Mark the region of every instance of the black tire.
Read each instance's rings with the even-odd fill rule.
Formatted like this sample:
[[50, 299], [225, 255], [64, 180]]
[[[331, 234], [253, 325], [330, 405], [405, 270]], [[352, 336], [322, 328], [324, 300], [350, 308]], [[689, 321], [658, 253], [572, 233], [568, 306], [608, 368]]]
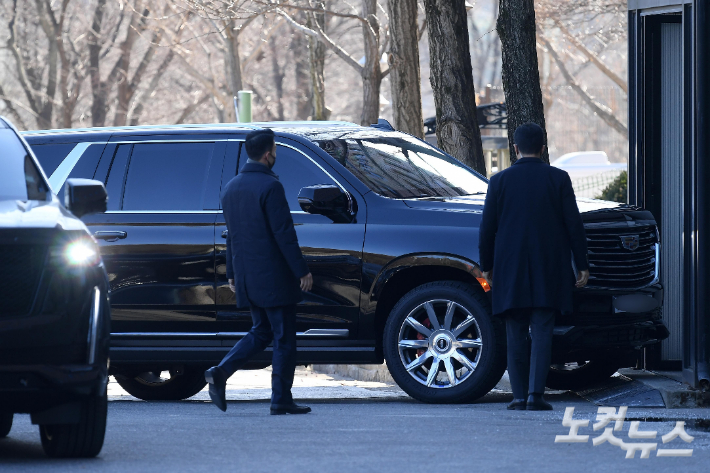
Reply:
[[7, 436], [11, 430], [13, 422], [13, 418], [14, 414], [12, 413], [0, 412], [0, 438], [3, 438]]
[[[487, 394], [500, 380], [506, 367], [505, 327], [501, 320], [492, 316], [489, 301], [482, 289], [457, 281], [441, 281], [421, 285], [408, 293], [394, 306], [385, 326], [383, 340], [383, 351], [390, 373], [399, 386], [414, 399], [429, 403], [450, 403], [471, 402]], [[440, 330], [431, 330], [431, 335], [423, 335], [408, 322], [408, 317], [417, 318], [422, 309], [427, 315], [429, 306], [434, 309]], [[400, 336], [404, 343], [419, 342], [426, 343], [428, 348], [412, 348], [406, 346], [400, 350]], [[425, 374], [432, 373], [429, 368], [435, 363], [439, 368], [433, 374], [433, 381], [428, 386], [429, 378], [422, 380]], [[477, 348], [456, 348], [463, 341], [473, 342], [480, 341]], [[465, 368], [461, 355], [465, 355], [469, 362], [476, 362], [474, 369]], [[450, 300], [454, 308], [448, 321], [449, 331], [446, 333], [447, 313]], [[426, 361], [415, 368], [410, 368], [426, 355], [430, 355], [432, 362]], [[459, 335], [455, 334], [456, 329], [467, 326]], [[448, 357], [449, 366], [445, 365], [444, 357]], [[431, 324], [428, 317], [422, 322]], [[405, 363], [409, 366], [411, 371], [407, 370]]]
[[170, 378], [162, 378], [159, 372], [149, 372], [143, 373], [135, 377], [127, 377], [116, 374], [116, 380], [121, 387], [130, 394], [140, 399], [148, 401], [157, 400], [180, 400], [189, 398], [201, 391], [207, 384], [204, 377], [205, 367], [185, 367], [182, 374], [171, 373]]
[[569, 390], [573, 391], [584, 390], [607, 380], [622, 366], [621, 362], [610, 359], [597, 359], [579, 363], [569, 363], [561, 365], [552, 365], [548, 374], [546, 385], [548, 388], [556, 390]]
[[104, 441], [106, 427], [107, 409], [107, 397], [105, 392], [103, 396], [92, 396], [82, 403], [80, 422], [76, 424], [40, 425], [40, 435], [43, 448], [48, 456], [58, 458], [84, 458], [95, 457], [101, 451]]

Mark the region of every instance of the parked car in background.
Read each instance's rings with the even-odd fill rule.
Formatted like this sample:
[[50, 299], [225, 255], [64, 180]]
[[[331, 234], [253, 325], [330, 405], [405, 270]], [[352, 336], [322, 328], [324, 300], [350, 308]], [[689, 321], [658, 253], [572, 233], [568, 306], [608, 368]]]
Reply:
[[570, 175], [575, 193], [577, 197], [600, 198], [603, 191], [627, 169], [627, 163], [611, 163], [604, 151], [585, 151], [565, 154], [550, 164], [564, 170]]
[[80, 179], [66, 180], [66, 207], [59, 202], [32, 152], [8, 121], [0, 117], [0, 438], [9, 435], [15, 413], [30, 413], [32, 424], [39, 424], [42, 446], [48, 455], [56, 457], [89, 457], [97, 455], [102, 448], [106, 426], [108, 363], [110, 328], [109, 282], [97, 244], [79, 217], [106, 210], [106, 192], [102, 183]]
[[576, 179], [603, 173], [614, 172], [618, 174], [627, 169], [627, 163], [611, 163], [605, 151], [585, 151], [581, 152], [575, 152], [564, 154], [552, 162], [551, 165], [564, 170], [568, 173], [573, 181]]
[[[159, 126], [37, 131], [24, 133], [59, 193], [65, 192], [67, 177], [93, 178], [105, 183], [110, 196], [107, 212], [81, 218], [99, 242], [110, 281], [112, 313], [111, 372], [126, 391], [142, 399], [184, 399], [205, 387], [204, 369], [215, 364], [251, 329], [250, 312], [237, 309], [226, 276], [226, 225], [220, 206], [220, 192], [247, 160], [243, 143], [248, 131], [262, 127], [274, 128], [278, 150], [274, 171], [281, 178], [303, 252], [315, 281], [297, 310], [298, 364], [386, 362], [396, 382], [412, 397], [427, 402], [461, 402], [480, 398], [496, 385], [506, 368], [504, 325], [491, 314], [488, 287], [478, 268], [478, 232], [488, 180], [422, 140], [393, 130], [386, 122], [370, 128], [342, 122], [286, 122], [280, 123]], [[553, 363], [547, 385], [556, 388], [577, 388], [610, 377], [619, 367], [631, 365], [639, 349], [667, 338], [668, 332], [661, 319], [662, 288], [659, 282], [658, 232], [651, 212], [623, 205], [582, 199], [578, 201], [587, 232], [591, 270], [589, 285], [575, 292], [574, 313], [558, 317], [554, 332]], [[246, 368], [262, 368], [271, 364], [269, 350]]]

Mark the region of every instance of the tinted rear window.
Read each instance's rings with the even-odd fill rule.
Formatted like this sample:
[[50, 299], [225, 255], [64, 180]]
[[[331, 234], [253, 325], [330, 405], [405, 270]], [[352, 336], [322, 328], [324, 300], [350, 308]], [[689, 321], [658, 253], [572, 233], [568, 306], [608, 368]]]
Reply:
[[316, 140], [320, 147], [337, 160], [373, 191], [385, 197], [400, 199], [427, 197], [452, 197], [484, 193], [487, 189], [487, 182], [458, 161], [426, 143], [403, 133], [392, 132], [385, 135], [369, 135], [370, 131], [351, 134], [344, 138], [325, 140]]
[[134, 145], [129, 164], [123, 195], [122, 210], [202, 210], [205, 183], [215, 143], [150, 143]]

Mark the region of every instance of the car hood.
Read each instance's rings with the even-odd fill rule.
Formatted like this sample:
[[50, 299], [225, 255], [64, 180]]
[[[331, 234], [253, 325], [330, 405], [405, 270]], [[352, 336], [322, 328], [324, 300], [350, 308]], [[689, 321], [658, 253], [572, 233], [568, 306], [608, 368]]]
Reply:
[[0, 229], [19, 228], [55, 228], [63, 230], [82, 230], [87, 231], [85, 225], [78, 219], [64, 208], [59, 202], [56, 196], [52, 196], [52, 201], [34, 201], [0, 200]]
[[[476, 194], [478, 195], [444, 198], [436, 197], [404, 200], [405, 204], [413, 208], [424, 210], [457, 212], [481, 214], [485, 199], [485, 194]], [[631, 209], [627, 205], [606, 201], [584, 198], [577, 198], [577, 203], [580, 213], [596, 212], [608, 210], [620, 210]]]

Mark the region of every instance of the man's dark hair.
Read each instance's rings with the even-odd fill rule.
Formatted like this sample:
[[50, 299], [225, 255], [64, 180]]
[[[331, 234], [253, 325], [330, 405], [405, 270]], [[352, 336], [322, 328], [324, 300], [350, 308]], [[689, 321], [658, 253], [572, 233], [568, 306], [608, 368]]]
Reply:
[[249, 133], [246, 137], [245, 146], [248, 157], [254, 160], [259, 160], [265, 153], [273, 148], [275, 141], [275, 135], [272, 129], [263, 129], [261, 130], [256, 130]]
[[526, 123], [517, 127], [514, 133], [514, 143], [517, 145], [521, 155], [534, 155], [539, 154], [544, 143], [544, 131], [540, 126], [534, 123]]

